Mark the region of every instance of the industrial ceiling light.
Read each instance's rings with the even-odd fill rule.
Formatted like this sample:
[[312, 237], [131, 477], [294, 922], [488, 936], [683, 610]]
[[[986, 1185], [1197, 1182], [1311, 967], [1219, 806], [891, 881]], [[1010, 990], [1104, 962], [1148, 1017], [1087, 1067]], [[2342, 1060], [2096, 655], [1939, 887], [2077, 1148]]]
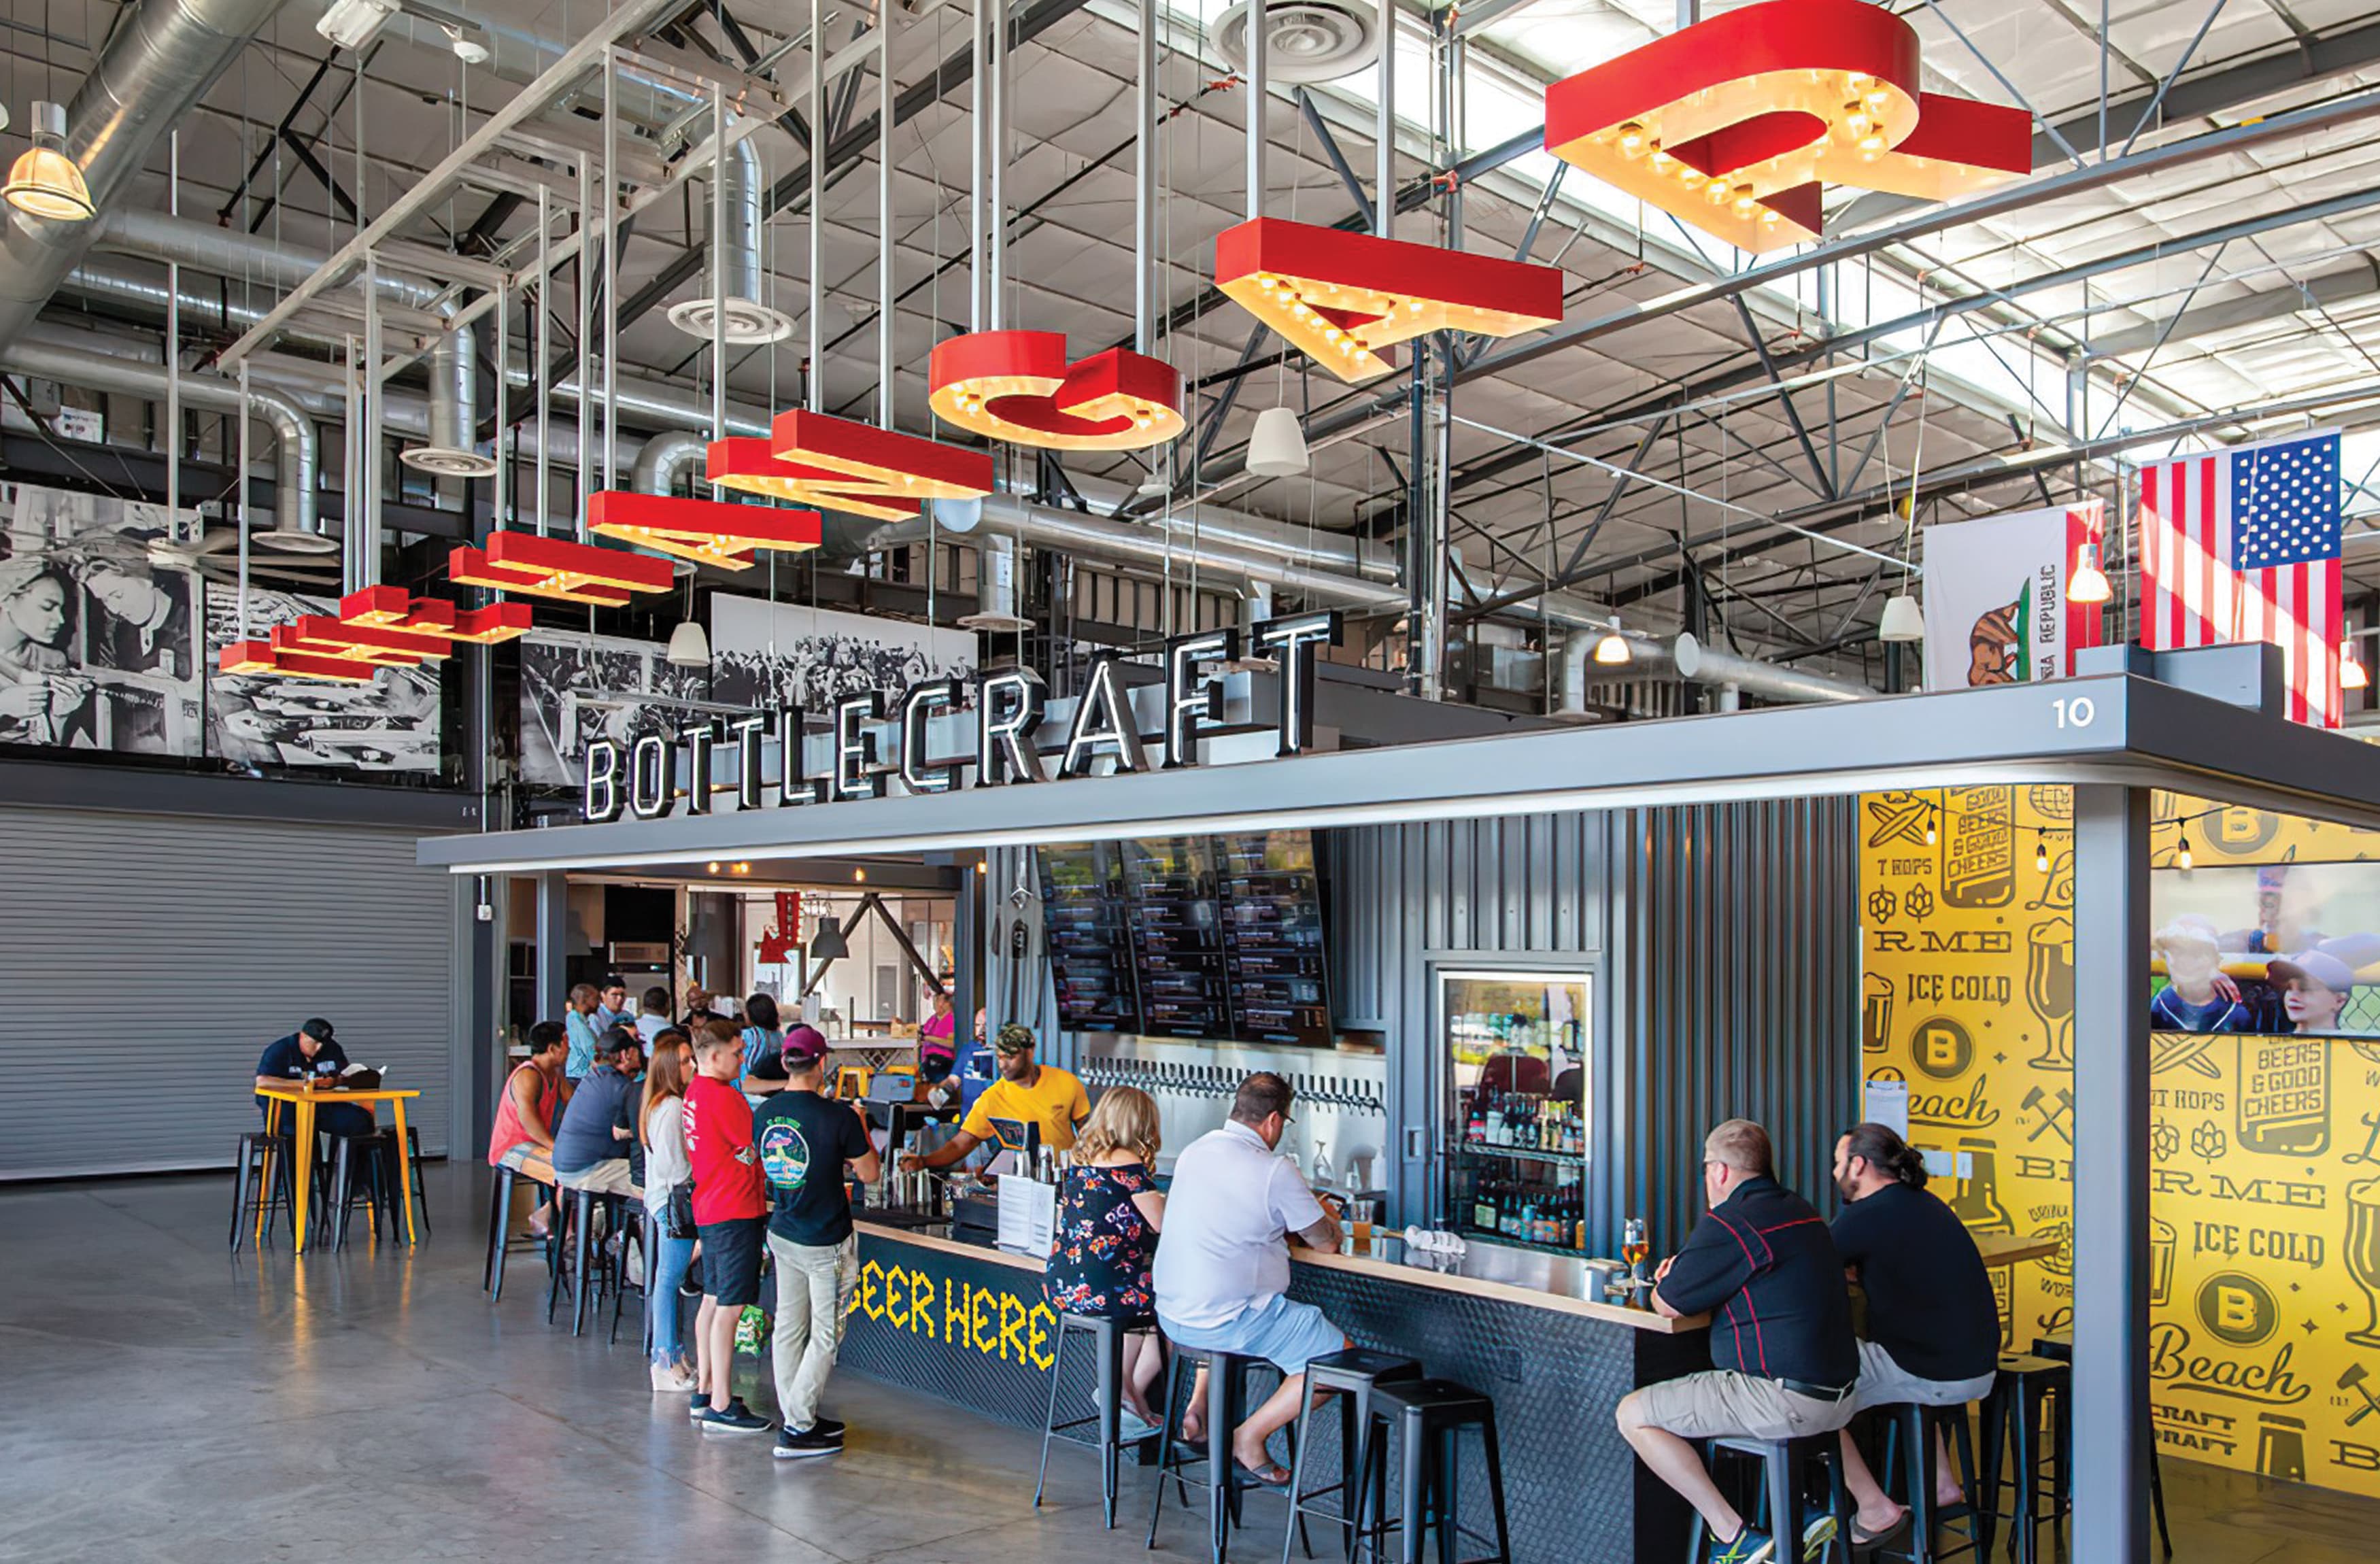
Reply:
[[2085, 605], [2104, 604], [2111, 600], [2112, 592], [2108, 579], [2100, 567], [2098, 546], [2085, 542], [2078, 549], [2076, 565], [2069, 585], [2068, 595], [2070, 602]]
[[1878, 633], [1879, 639], [1886, 642], [1911, 643], [1923, 641], [1925, 633], [1924, 621], [1918, 601], [1904, 592], [1897, 592], [1888, 599], [1883, 610]]
[[2350, 690], [2366, 688], [2369, 684], [2369, 676], [2358, 656], [2352, 637], [2341, 642], [2339, 652], [2339, 674], [2342, 688]]
[[813, 962], [825, 962], [844, 958], [849, 954], [849, 948], [843, 928], [832, 915], [821, 917], [808, 948], [808, 955]]
[[712, 663], [711, 652], [706, 631], [698, 622], [689, 618], [675, 626], [667, 646], [666, 661], [673, 666], [708, 669]]
[[334, 0], [315, 25], [317, 32], [336, 46], [355, 53], [368, 43], [399, 7], [393, 0]]
[[1248, 472], [1266, 478], [1282, 478], [1302, 475], [1310, 470], [1310, 457], [1295, 412], [1285, 406], [1273, 406], [1259, 411], [1248, 444], [1245, 466]]
[[62, 149], [66, 127], [64, 109], [54, 103], [34, 103], [30, 130], [34, 145], [17, 158], [0, 192], [10, 205], [30, 215], [62, 222], [82, 222], [92, 218], [95, 209], [81, 170]]
[[1616, 616], [1610, 623], [1610, 627], [1597, 643], [1592, 653], [1594, 661], [1603, 666], [1623, 666], [1633, 661], [1633, 649], [1621, 629]]
[[458, 26], [450, 25], [444, 28], [453, 53], [465, 66], [475, 67], [486, 64], [491, 57], [491, 50], [475, 39], [467, 36]]

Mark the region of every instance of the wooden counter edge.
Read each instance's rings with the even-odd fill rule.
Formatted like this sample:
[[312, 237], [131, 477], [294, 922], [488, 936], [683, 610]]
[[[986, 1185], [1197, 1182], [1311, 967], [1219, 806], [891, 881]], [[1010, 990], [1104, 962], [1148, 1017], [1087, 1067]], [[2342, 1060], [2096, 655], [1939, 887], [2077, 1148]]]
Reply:
[[[1709, 1316], [1699, 1315], [1672, 1319], [1651, 1312], [1505, 1283], [1438, 1273], [1375, 1258], [1321, 1252], [1297, 1247], [1291, 1254], [1300, 1263], [1335, 1267], [1400, 1284], [1420, 1286], [1574, 1315], [1610, 1324], [1663, 1334], [1677, 1334], [1707, 1328]], [[1037, 1273], [1045, 1272], [1045, 1263], [1034, 1257], [905, 1228], [856, 1219], [855, 1228], [873, 1238], [893, 1241]]]

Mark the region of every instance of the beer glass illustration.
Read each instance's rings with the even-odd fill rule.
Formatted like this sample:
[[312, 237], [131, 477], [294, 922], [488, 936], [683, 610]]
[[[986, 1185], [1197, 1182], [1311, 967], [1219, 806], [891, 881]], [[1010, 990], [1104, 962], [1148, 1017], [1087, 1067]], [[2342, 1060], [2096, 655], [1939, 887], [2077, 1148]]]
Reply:
[[1864, 1025], [1863, 1049], [1865, 1053], [1883, 1053], [1888, 1049], [1895, 992], [1890, 977], [1870, 972], [1864, 979]]
[[2347, 1341], [2365, 1348], [2380, 1348], [2380, 1179], [2369, 1179], [2350, 1185], [2346, 1193], [2349, 1213], [2346, 1258], [2350, 1274], [2366, 1296], [2367, 1322], [2362, 1328], [2347, 1333]]
[[2054, 917], [2034, 924], [2029, 935], [2025, 987], [2025, 1002], [2043, 1024], [2046, 1041], [2043, 1052], [2027, 1062], [2034, 1068], [2072, 1073], [2074, 1066], [2070, 1042], [2075, 1002], [2071, 946], [2074, 928], [2070, 918]]
[[2151, 1216], [2151, 1305], [2161, 1308], [2168, 1302], [2170, 1295], [2179, 1232], [2172, 1224], [2161, 1218]]
[[1962, 1136], [1957, 1149], [1971, 1158], [1972, 1171], [1948, 1204], [1972, 1231], [2010, 1233], [2015, 1231], [2014, 1220], [1998, 1197], [1995, 1142]]

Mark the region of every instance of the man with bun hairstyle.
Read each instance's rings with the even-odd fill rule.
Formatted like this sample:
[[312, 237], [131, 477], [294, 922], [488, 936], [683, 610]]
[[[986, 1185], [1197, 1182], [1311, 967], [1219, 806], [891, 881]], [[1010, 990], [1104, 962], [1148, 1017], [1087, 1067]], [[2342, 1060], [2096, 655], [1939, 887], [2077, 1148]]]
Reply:
[[[1860, 1371], [1853, 1403], [1856, 1409], [1900, 1404], [1951, 1406], [1982, 1400], [1993, 1387], [2000, 1341], [1998, 1312], [1984, 1262], [1971, 1234], [1949, 1206], [1925, 1189], [1928, 1175], [1921, 1154], [1888, 1126], [1864, 1121], [1840, 1137], [1834, 1150], [1833, 1177], [1845, 1204], [1830, 1226], [1837, 1251], [1866, 1291], [1868, 1339], [1859, 1341]], [[1861, 1546], [1898, 1530], [1909, 1514], [1878, 1485], [1846, 1429], [1841, 1437], [1846, 1484], [1858, 1504], [1852, 1542]], [[1947, 1451], [1937, 1448], [1935, 1489], [1937, 1507], [1965, 1502]]]

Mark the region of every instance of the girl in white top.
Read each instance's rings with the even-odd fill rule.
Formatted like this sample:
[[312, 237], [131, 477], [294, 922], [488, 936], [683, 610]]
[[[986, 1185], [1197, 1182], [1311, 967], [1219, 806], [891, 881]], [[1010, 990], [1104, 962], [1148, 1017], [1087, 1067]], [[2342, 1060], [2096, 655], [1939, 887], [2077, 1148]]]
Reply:
[[689, 1392], [697, 1383], [686, 1355], [680, 1321], [679, 1287], [690, 1269], [695, 1245], [691, 1232], [682, 1238], [670, 1235], [669, 1206], [673, 1191], [690, 1182], [691, 1172], [683, 1123], [683, 1097], [690, 1063], [691, 1048], [683, 1034], [669, 1032], [656, 1040], [647, 1070], [638, 1123], [638, 1139], [645, 1148], [645, 1200], [653, 1219], [655, 1265], [647, 1302], [653, 1342], [650, 1378], [656, 1391]]

